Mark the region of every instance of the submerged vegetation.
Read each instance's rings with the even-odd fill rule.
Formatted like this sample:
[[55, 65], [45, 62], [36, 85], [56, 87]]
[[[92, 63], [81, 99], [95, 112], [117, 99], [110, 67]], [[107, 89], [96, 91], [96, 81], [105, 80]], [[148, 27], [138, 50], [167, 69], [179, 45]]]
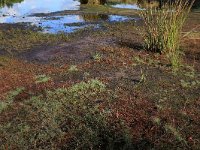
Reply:
[[[56, 13], [64, 15], [72, 13], [80, 13], [82, 17], [89, 21], [100, 19], [92, 16], [99, 11], [103, 21], [96, 27], [87, 27], [72, 33], [49, 34], [40, 32], [41, 30], [28, 24], [0, 24], [0, 149], [20, 150], [39, 149], [82, 150], [86, 149], [99, 150], [148, 150], [152, 149], [159, 150], [192, 149], [196, 150], [200, 149], [200, 92], [200, 30], [199, 26], [200, 22], [199, 12], [189, 12], [191, 5], [180, 0], [175, 3], [166, 4], [159, 8], [153, 3], [145, 10], [138, 11], [125, 9], [113, 9], [109, 6], [82, 6], [81, 10], [65, 11], [38, 15], [49, 15], [56, 20]], [[133, 12], [136, 19], [114, 22], [109, 22], [107, 14], [120, 14], [133, 16]], [[178, 67], [178, 71], [174, 72]]]

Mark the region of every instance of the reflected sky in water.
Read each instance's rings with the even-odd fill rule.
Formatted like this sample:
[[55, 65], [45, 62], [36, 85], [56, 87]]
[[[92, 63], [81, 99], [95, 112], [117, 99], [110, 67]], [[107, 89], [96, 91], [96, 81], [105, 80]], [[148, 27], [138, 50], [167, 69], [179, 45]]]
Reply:
[[1, 16], [2, 15], [9, 15], [20, 16], [29, 15], [33, 13], [45, 13], [58, 11], [67, 10], [78, 10], [79, 8], [79, 2], [74, 0], [24, 0], [23, 2], [19, 3], [14, 3], [12, 7], [8, 7], [6, 6], [0, 9]]
[[42, 17], [31, 16], [31, 14], [38, 13], [46, 13], [67, 10], [78, 10], [80, 9], [80, 5], [79, 1], [75, 0], [25, 0], [20, 3], [13, 3], [12, 7], [5, 6], [2, 8], [0, 8], [0, 23], [7, 23], [11, 24], [18, 23], [29, 23], [38, 27], [42, 28], [44, 33], [54, 33], [65, 32], [69, 33], [74, 31], [77, 29], [83, 28], [87, 26], [99, 27], [99, 24], [103, 22], [104, 21], [114, 22], [121, 21], [125, 21], [129, 19], [131, 18], [129, 18], [124, 16], [106, 15], [95, 15], [91, 14], [77, 15], [52, 16]]
[[[12, 23], [10, 24], [17, 23], [29, 23], [38, 27], [42, 28], [44, 33], [56, 33], [63, 32], [70, 33], [75, 31], [78, 29], [86, 27], [99, 27], [99, 23], [100, 24], [105, 21], [113, 22], [126, 21], [134, 18], [129, 18], [129, 17], [114, 15], [108, 15], [106, 21], [105, 18], [101, 18], [101, 15], [94, 15], [94, 20], [91, 19], [91, 14], [89, 15], [90, 19], [91, 20], [87, 20], [87, 16], [85, 13], [84, 17], [80, 15], [67, 15], [63, 16], [45, 17], [36, 17], [32, 16], [24, 17], [18, 17], [10, 16], [0, 17], [0, 23]], [[99, 16], [98, 20], [95, 19]]]
[[130, 9], [135, 9], [139, 10], [141, 8], [136, 4], [127, 4], [121, 3], [123, 4], [119, 4], [111, 5], [112, 7], [117, 8]]

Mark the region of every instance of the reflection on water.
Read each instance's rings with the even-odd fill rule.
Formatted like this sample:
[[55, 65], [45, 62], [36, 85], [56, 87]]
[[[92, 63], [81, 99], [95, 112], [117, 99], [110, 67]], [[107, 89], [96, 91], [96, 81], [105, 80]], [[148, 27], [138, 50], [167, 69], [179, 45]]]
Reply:
[[31, 16], [25, 17], [21, 17], [7, 16], [3, 17], [4, 19], [3, 21], [1, 18], [0, 23], [22, 23], [20, 22], [27, 23], [31, 23], [31, 25], [34, 25], [43, 29], [43, 32], [48, 33], [54, 33], [65, 32], [69, 33], [81, 28], [88, 27], [98, 27], [102, 22], [106, 21], [113, 22], [124, 21], [129, 20], [134, 18], [131, 18], [123, 16], [112, 15], [96, 14], [85, 14], [83, 15], [67, 15], [63, 16], [45, 17], [37, 17]]
[[78, 10], [79, 8], [79, 2], [74, 0], [0, 0], [1, 4], [0, 6], [3, 6], [0, 11], [1, 12], [0, 14], [3, 15], [8, 15], [21, 16], [28, 15], [34, 13], [45, 13], [58, 11], [67, 10]]
[[86, 14], [82, 15], [69, 15], [62, 17], [58, 18], [60, 19], [51, 20], [51, 18], [49, 18], [43, 19], [42, 23], [36, 24], [46, 29], [43, 31], [50, 33], [57, 33], [61, 31], [67, 32], [69, 33], [81, 28], [87, 27], [91, 27], [98, 28], [101, 23], [105, 21], [113, 22], [124, 21], [134, 19], [132, 18], [131, 18], [123, 16], [112, 15], [92, 14]]
[[136, 10], [142, 9], [136, 4], [116, 4], [111, 6], [117, 8], [130, 9], [138, 9]]
[[[117, 21], [123, 21], [131, 19], [127, 17], [121, 16], [107, 15], [97, 14], [99, 15], [94, 14], [72, 15], [59, 16], [49, 17], [41, 17], [31, 16], [31, 14], [36, 13], [44, 13], [60, 11], [65, 10], [80, 10], [80, 4], [79, 0], [0, 0], [0, 23], [22, 23], [20, 22], [30, 23], [39, 27], [43, 28], [45, 32], [56, 33], [62, 31], [67, 32], [71, 32], [77, 29], [82, 28], [86, 26], [98, 26], [101, 22], [106, 21], [114, 22]], [[160, 5], [159, 0], [107, 0], [108, 4], [114, 7], [121, 8], [138, 9], [150, 7], [159, 7]], [[199, 6], [199, 3], [196, 4]], [[85, 0], [80, 0], [83, 1]]]
[[79, 10], [79, 3], [78, 1], [70, 0], [0, 0], [0, 7], [2, 7], [0, 10], [0, 23], [32, 23], [30, 24], [35, 25], [38, 27], [42, 27], [44, 30], [44, 32], [56, 33], [60, 31], [69, 32], [70, 32], [78, 28], [79, 27], [72, 27], [68, 28], [64, 26], [64, 23], [79, 22], [80, 19], [76, 16], [72, 15], [70, 16], [58, 17], [58, 19], [53, 18], [49, 18], [35, 17], [34, 16], [30, 17], [29, 15], [33, 13], [45, 13], [58, 11], [67, 10]]
[[107, 0], [80, 0], [80, 3], [83, 4], [96, 5], [104, 5], [105, 4]]
[[43, 28], [43, 32], [53, 33], [64, 32], [72, 32], [78, 29], [88, 26], [98, 27], [102, 22], [107, 21], [113, 22], [120, 21], [124, 21], [130, 19], [130, 18], [123, 16], [106, 15], [102, 14], [92, 14], [72, 15], [58, 16], [50, 17], [52, 16], [43, 17], [39, 17], [33, 16], [30, 14], [35, 13], [44, 13], [60, 11], [65, 10], [79, 10], [80, 3], [76, 0], [0, 0], [0, 6], [2, 7], [0, 10], [0, 23], [29, 23], [32, 25]]
[[81, 15], [81, 17], [83, 20], [88, 22], [93, 21], [103, 21], [101, 20], [105, 21], [109, 21], [109, 16], [104, 14], [94, 15], [96, 14], [85, 14]]
[[[173, 2], [176, 0], [108, 0], [109, 4], [110, 2], [112, 7], [121, 8], [136, 9], [146, 8], [153, 7], [161, 7], [165, 2], [169, 2], [169, 1]], [[194, 3], [193, 8], [200, 8], [200, 0], [196, 0]], [[193, 0], [187, 0], [190, 2]]]
[[160, 0], [108, 0], [109, 3], [111, 3], [111, 6], [117, 8], [135, 9], [139, 9], [151, 7], [159, 7], [160, 5]]

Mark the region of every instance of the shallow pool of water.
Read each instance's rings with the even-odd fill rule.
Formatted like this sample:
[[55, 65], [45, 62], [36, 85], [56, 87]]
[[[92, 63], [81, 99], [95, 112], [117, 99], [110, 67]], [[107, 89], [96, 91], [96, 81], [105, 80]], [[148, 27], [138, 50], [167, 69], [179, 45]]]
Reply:
[[41, 28], [44, 33], [56, 33], [63, 32], [70, 33], [77, 30], [85, 27], [97, 27], [103, 22], [114, 22], [125, 21], [133, 19], [133, 18], [128, 17], [124, 16], [113, 15], [89, 14], [86, 14], [82, 15], [71, 15], [47, 17], [41, 17], [29, 16], [25, 17], [19, 16], [20, 17], [14, 16], [10, 16], [0, 17], [0, 23], [7, 23], [11, 24], [18, 23], [29, 23], [38, 27]]
[[105, 22], [113, 22], [124, 21], [132, 19], [134, 18], [132, 18], [124, 16], [110, 15], [93, 14], [75, 15], [54, 16], [38, 17], [31, 14], [40, 13], [47, 13], [60, 11], [67, 10], [79, 10], [80, 8], [80, 2], [77, 0], [15, 0], [12, 4], [11, 2], [12, 0], [7, 1], [3, 1], [3, 2], [0, 0], [0, 23], [7, 23], [11, 24], [18, 23], [29, 23], [32, 25], [34, 25], [43, 29], [43, 32], [53, 33], [64, 32], [72, 32], [78, 29], [88, 26], [98, 27], [100, 23]]
[[[79, 1], [73, 0], [18, 0], [18, 2], [15, 1], [15, 2], [7, 4], [6, 2], [1, 2], [2, 9], [1, 7], [0, 11], [1, 15], [7, 15], [18, 16], [22, 16], [29, 15], [35, 13], [44, 13], [60, 11], [65, 10], [77, 10], [80, 8], [80, 4]], [[9, 0], [11, 1], [13, 0]]]

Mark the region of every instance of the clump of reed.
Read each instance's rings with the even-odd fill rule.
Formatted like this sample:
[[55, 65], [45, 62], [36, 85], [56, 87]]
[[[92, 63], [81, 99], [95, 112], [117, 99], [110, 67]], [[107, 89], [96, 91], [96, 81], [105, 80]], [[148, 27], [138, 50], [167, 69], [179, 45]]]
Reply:
[[162, 5], [158, 8], [153, 8], [151, 7], [141, 11], [140, 16], [143, 20], [143, 24], [141, 27], [142, 35], [144, 39], [144, 46], [146, 50], [163, 54], [167, 54], [166, 55], [170, 62], [173, 68], [174, 69], [178, 69], [181, 64], [181, 59], [182, 53], [180, 49], [181, 32], [185, 21], [188, 15], [195, 0], [193, 0], [189, 2], [185, 0], [177, 0], [172, 2], [168, 1]]

